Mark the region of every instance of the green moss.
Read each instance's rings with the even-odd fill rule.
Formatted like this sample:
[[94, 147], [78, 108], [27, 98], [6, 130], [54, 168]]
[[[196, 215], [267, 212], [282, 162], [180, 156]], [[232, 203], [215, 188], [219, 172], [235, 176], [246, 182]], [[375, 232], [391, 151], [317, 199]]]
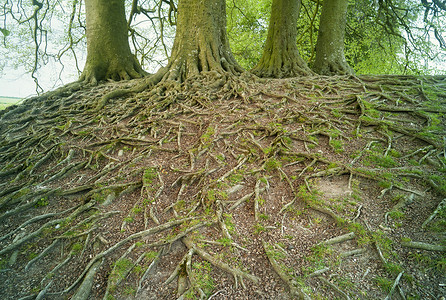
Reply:
[[398, 210], [394, 210], [394, 211], [389, 212], [389, 216], [393, 219], [395, 220], [399, 220], [405, 218], [405, 213], [402, 212]]
[[109, 281], [115, 281], [113, 282], [119, 281], [125, 278], [126, 275], [133, 266], [133, 262], [130, 259], [122, 258], [118, 260], [113, 264], [113, 269], [109, 277]]
[[131, 211], [133, 214], [137, 214], [141, 212], [142, 210], [142, 208], [138, 206], [137, 206], [133, 208], [132, 209]]
[[385, 270], [395, 276], [397, 275], [403, 270], [401, 266], [397, 264], [390, 262], [389, 262], [384, 265]]
[[129, 216], [129, 217], [124, 218], [124, 220], [126, 223], [130, 223], [134, 222], [134, 218]]
[[393, 281], [392, 281], [387, 278], [378, 276], [379, 277], [375, 277], [374, 280], [378, 285], [384, 292], [389, 292], [393, 284]]
[[83, 245], [80, 243], [77, 243], [73, 244], [71, 251], [74, 255], [75, 255], [79, 254], [82, 250], [83, 249]]
[[329, 145], [333, 148], [336, 153], [340, 153], [344, 152], [343, 144], [342, 140], [335, 139], [331, 139], [329, 142]]
[[265, 170], [269, 172], [277, 169], [278, 168], [282, 167], [282, 166], [281, 162], [273, 158], [270, 158], [265, 162], [264, 167], [265, 165]]
[[[211, 275], [212, 268], [210, 263], [206, 261], [202, 261], [204, 262], [197, 262], [192, 264], [193, 273], [192, 274], [193, 280], [196, 285], [195, 287], [201, 289], [207, 296], [211, 295], [211, 294], [215, 287], [215, 283]], [[195, 294], [194, 287], [191, 289], [193, 294]]]
[[143, 184], [146, 188], [147, 187], [151, 185], [152, 185], [154, 179], [157, 178], [157, 173], [158, 175], [156, 168], [151, 167], [149, 168], [144, 170], [143, 179]]
[[48, 198], [46, 197], [39, 199], [35, 205], [36, 209], [38, 207], [43, 207], [48, 205], [49, 203]]
[[259, 223], [258, 223], [254, 225], [254, 234], [258, 235], [259, 234], [262, 232], [265, 232], [266, 230], [265, 226], [263, 224]]
[[149, 261], [152, 261], [158, 254], [158, 252], [152, 251], [148, 251], [150, 252], [146, 252], [144, 255], [145, 259]]
[[381, 181], [377, 184], [382, 188], [385, 188], [386, 189], [391, 187], [392, 186], [391, 182], [387, 181]]
[[200, 138], [204, 144], [209, 144], [211, 140], [211, 137], [215, 134], [215, 130], [214, 127], [210, 126], [206, 129], [206, 131]]
[[364, 159], [364, 164], [368, 166], [380, 166], [386, 168], [390, 168], [395, 167], [399, 164], [390, 156], [385, 156], [381, 154], [377, 153], [372, 153], [370, 150], [369, 153]]
[[227, 238], [221, 238], [216, 241], [220, 243], [225, 247], [229, 247], [232, 243], [233, 241], [231, 239]]
[[259, 218], [263, 220], [268, 220], [269, 218], [269, 216], [265, 214], [261, 214], [260, 213]]
[[275, 261], [280, 260], [286, 258], [286, 255], [281, 251], [276, 250], [272, 245], [268, 245], [266, 251], [268, 257], [272, 257]]

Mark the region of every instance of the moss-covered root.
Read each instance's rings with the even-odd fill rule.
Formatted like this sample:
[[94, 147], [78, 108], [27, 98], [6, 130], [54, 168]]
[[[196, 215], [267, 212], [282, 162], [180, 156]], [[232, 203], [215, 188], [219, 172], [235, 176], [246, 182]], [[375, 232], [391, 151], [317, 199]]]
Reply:
[[403, 241], [401, 244], [402, 246], [410, 248], [424, 250], [431, 251], [435, 251], [446, 252], [446, 246], [430, 244], [421, 242], [407, 241]]
[[74, 300], [87, 300], [89, 297], [94, 280], [95, 275], [99, 268], [102, 263], [102, 260], [98, 260], [90, 267], [81, 284], [71, 299]]
[[311, 298], [301, 289], [297, 287], [296, 286], [297, 283], [287, 274], [283, 271], [281, 267], [274, 257], [274, 253], [270, 250], [268, 244], [264, 241], [262, 241], [262, 244], [269, 261], [274, 270], [284, 282], [287, 286], [290, 292], [292, 299], [298, 298], [296, 299], [310, 300]]
[[193, 249], [202, 259], [206, 260], [217, 267], [221, 269], [234, 276], [236, 283], [238, 282], [238, 278], [243, 279], [247, 279], [257, 284], [260, 282], [260, 278], [256, 276], [240, 270], [231, 267], [227, 264], [223, 262], [219, 261], [219, 260], [195, 245], [194, 241], [190, 237], [186, 237], [181, 239], [188, 249]]

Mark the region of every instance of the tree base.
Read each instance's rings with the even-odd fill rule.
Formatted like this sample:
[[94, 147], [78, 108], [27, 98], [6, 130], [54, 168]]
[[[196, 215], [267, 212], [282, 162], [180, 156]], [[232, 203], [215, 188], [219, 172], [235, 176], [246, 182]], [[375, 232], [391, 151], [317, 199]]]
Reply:
[[124, 62], [120, 61], [116, 61], [106, 64], [96, 64], [87, 62], [83, 72], [78, 81], [87, 84], [97, 85], [99, 81], [106, 80], [112, 80], [114, 81], [127, 80], [139, 78], [146, 76], [148, 73], [143, 70], [140, 65], [136, 58], [132, 57]]
[[277, 63], [267, 64], [269, 63], [261, 63], [252, 70], [251, 72], [259, 77], [270, 78], [289, 78], [301, 76], [305, 76], [314, 75], [312, 71], [303, 60], [301, 57], [296, 57], [293, 59], [289, 59], [283, 58]]
[[345, 60], [333, 60], [335, 61], [330, 61], [318, 65], [316, 63], [313, 69], [317, 74], [330, 76], [335, 75], [354, 75], [355, 73], [354, 71]]

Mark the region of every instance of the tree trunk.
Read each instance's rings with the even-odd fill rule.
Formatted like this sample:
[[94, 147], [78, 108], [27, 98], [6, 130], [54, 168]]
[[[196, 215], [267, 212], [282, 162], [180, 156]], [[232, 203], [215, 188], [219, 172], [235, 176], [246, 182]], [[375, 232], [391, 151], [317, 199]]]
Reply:
[[82, 74], [79, 80], [96, 84], [98, 81], [107, 79], [118, 80], [138, 78], [145, 74], [139, 63], [131, 52], [128, 41], [128, 35], [127, 24], [125, 16], [124, 0], [86, 0], [87, 49], [87, 60]]
[[182, 82], [187, 78], [206, 71], [215, 71], [219, 73], [225, 73], [236, 74], [243, 71], [234, 58], [230, 49], [226, 33], [226, 5], [225, 0], [180, 0], [178, 6], [178, 16], [176, 34], [170, 58], [167, 67], [160, 70], [155, 77], [162, 80], [171, 80]]
[[297, 22], [299, 15], [301, 4], [301, 0], [273, 0], [267, 38], [262, 57], [260, 61], [252, 71], [255, 74], [262, 77], [272, 77], [277, 78], [294, 77], [300, 75], [308, 75], [312, 73], [305, 62], [301, 57], [298, 51], [296, 43], [297, 37]]
[[316, 73], [324, 75], [339, 75], [354, 74], [353, 70], [346, 61], [344, 53], [344, 39], [346, 23], [346, 17], [348, 2], [348, 0], [324, 0], [322, 9], [321, 18], [316, 47], [316, 58], [313, 68]]

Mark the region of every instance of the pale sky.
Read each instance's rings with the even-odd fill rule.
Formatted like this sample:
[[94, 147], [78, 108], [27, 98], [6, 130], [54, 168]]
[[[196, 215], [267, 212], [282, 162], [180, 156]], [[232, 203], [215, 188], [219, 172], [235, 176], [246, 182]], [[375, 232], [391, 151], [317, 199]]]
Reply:
[[17, 70], [7, 70], [6, 74], [5, 74], [0, 77], [0, 96], [15, 97], [25, 98], [32, 95], [36, 94], [34, 82], [32, 78], [28, 74], [24, 74], [24, 73]]
[[[9, 68], [3, 71], [4, 74], [0, 74], [0, 96], [14, 97], [25, 98], [31, 96], [37, 95], [36, 90], [36, 86], [30, 73], [25, 73], [25, 69], [18, 69], [16, 70]], [[60, 66], [50, 63], [40, 70], [38, 75], [39, 83], [44, 90], [46, 92], [68, 83], [75, 81], [78, 77], [77, 72], [74, 67], [70, 68], [68, 64], [65, 64], [65, 69], [62, 75], [62, 81], [58, 79]]]

